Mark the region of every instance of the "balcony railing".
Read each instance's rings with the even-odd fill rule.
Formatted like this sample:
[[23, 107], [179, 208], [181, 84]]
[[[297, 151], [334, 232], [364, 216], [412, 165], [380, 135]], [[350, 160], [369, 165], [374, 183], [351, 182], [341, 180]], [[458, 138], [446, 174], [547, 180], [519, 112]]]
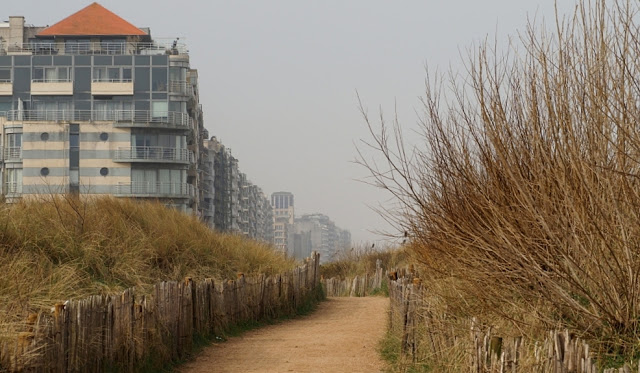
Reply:
[[192, 152], [187, 149], [181, 149], [165, 147], [121, 147], [116, 150], [114, 159], [115, 161], [136, 162], [134, 161], [150, 162], [157, 163], [155, 162], [184, 163], [191, 163], [193, 160]]
[[188, 92], [189, 87], [187, 82], [185, 81], [170, 81], [169, 84], [169, 91], [170, 93], [174, 93], [187, 94]]
[[84, 42], [64, 43], [38, 42], [5, 44], [7, 53], [30, 53], [34, 55], [69, 55], [86, 54], [90, 55], [94, 54], [99, 55], [126, 55], [130, 54], [137, 55], [171, 55], [188, 54], [188, 51], [184, 43], [178, 42], [174, 39], [157, 39], [152, 42], [124, 42], [120, 43], [98, 42]]
[[22, 151], [21, 147], [6, 147], [4, 150], [4, 160], [9, 161], [20, 161], [22, 158]]
[[12, 110], [7, 112], [7, 121], [110, 121], [115, 122], [121, 126], [164, 127], [182, 127], [186, 128], [190, 125], [191, 121], [187, 113], [173, 112], [156, 112], [140, 110]]
[[94, 83], [131, 83], [134, 81], [131, 79], [127, 79], [123, 78], [119, 79], [96, 78], [93, 78], [92, 81]]
[[43, 78], [41, 79], [32, 79], [32, 83], [68, 83], [73, 81], [69, 78], [60, 79], [54, 78]]
[[4, 187], [5, 187], [5, 191], [7, 194], [11, 194], [22, 193], [22, 184], [17, 182], [5, 182]]
[[171, 183], [133, 182], [131, 183], [123, 183], [116, 185], [116, 195], [128, 197], [140, 197], [163, 198], [187, 198], [195, 196], [195, 191], [193, 185], [184, 183]]
[[187, 113], [173, 112], [157, 112], [138, 110], [115, 110], [115, 122], [127, 125], [130, 124], [134, 126], [138, 124], [148, 125], [153, 127], [157, 126], [166, 127], [188, 127], [190, 124], [190, 119]]

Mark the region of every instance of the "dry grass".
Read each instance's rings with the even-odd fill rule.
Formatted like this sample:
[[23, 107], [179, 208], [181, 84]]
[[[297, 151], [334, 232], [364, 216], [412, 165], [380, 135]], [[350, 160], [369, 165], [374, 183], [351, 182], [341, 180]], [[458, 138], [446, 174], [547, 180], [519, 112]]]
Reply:
[[344, 249], [336, 252], [331, 261], [320, 266], [320, 274], [325, 278], [331, 278], [335, 277], [343, 279], [356, 277], [356, 275], [360, 276], [366, 274], [374, 274], [376, 269], [376, 262], [378, 259], [382, 261], [382, 268], [387, 269], [397, 268], [404, 265], [407, 261], [408, 255], [404, 248], [384, 248], [378, 250], [368, 247], [356, 247], [352, 249]]
[[599, 0], [580, 3], [572, 17], [558, 20], [553, 33], [540, 32], [532, 26], [521, 38], [525, 48], [510, 47], [503, 55], [485, 43], [470, 54], [467, 77], [453, 75], [449, 81], [429, 80], [424, 105], [425, 116], [421, 128], [424, 142], [413, 150], [406, 145], [398, 125], [375, 130], [364, 109], [364, 115], [374, 135], [371, 145], [385, 158], [386, 165], [362, 159], [372, 172], [375, 183], [393, 193], [401, 207], [388, 213], [412, 237], [414, 253], [426, 269], [424, 284], [441, 297], [447, 308], [462, 315], [475, 315], [519, 333], [534, 335], [544, 328], [567, 327], [585, 336], [602, 355], [637, 356], [640, 325], [640, 49], [637, 2]]
[[69, 197], [57, 197], [39, 201], [29, 201], [0, 206], [0, 320], [0, 324], [24, 320], [28, 313], [51, 307], [57, 302], [97, 294], [111, 293], [132, 287], [144, 292], [157, 282], [163, 280], [179, 280], [188, 276], [198, 279], [205, 278], [235, 278], [237, 272], [274, 274], [294, 267], [295, 263], [275, 253], [270, 246], [237, 236], [215, 233], [191, 216], [169, 209], [158, 203], [138, 202], [123, 199], [105, 198], [81, 200]]

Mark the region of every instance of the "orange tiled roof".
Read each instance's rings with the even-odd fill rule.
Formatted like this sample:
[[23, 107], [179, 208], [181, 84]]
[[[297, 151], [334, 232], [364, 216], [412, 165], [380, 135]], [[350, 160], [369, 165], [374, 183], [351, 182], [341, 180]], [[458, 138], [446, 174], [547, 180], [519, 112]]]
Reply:
[[120, 36], [137, 35], [147, 35], [146, 33], [102, 6], [95, 2], [62, 20], [38, 33], [38, 36], [78, 36], [82, 35], [93, 36], [116, 35]]

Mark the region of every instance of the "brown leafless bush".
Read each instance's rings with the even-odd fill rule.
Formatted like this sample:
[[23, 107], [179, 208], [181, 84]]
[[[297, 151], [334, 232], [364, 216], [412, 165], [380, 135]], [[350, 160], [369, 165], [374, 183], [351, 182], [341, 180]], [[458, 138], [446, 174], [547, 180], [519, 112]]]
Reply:
[[566, 326], [602, 343], [603, 352], [632, 354], [637, 348], [640, 311], [640, 49], [637, 2], [595, 0], [579, 4], [570, 18], [557, 18], [553, 32], [538, 31], [532, 24], [520, 38], [524, 47], [511, 47], [503, 55], [487, 42], [470, 52], [467, 77], [451, 74], [449, 79], [428, 77], [419, 145], [411, 149], [397, 123], [386, 124], [382, 116], [379, 130], [363, 108], [362, 112], [373, 136], [368, 144], [384, 157], [382, 163], [361, 157], [360, 161], [370, 170], [374, 183], [394, 194], [399, 207], [387, 210], [387, 215], [410, 234], [415, 252], [433, 280], [448, 284], [445, 292], [451, 306], [469, 314], [487, 312], [522, 328], [532, 315], [545, 326]]

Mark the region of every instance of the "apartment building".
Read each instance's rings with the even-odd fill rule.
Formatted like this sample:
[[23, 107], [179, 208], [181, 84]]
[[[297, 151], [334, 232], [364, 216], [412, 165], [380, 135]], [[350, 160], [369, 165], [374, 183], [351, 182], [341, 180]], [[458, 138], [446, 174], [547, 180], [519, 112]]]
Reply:
[[240, 172], [238, 160], [231, 154], [231, 150], [225, 147], [216, 137], [203, 141], [204, 151], [201, 156], [202, 189], [203, 201], [202, 205], [207, 206], [212, 205], [212, 209], [203, 209], [203, 219], [210, 227], [220, 231], [239, 233], [251, 238], [271, 243], [273, 239], [272, 212], [271, 205], [260, 188], [252, 183], [245, 173]]
[[294, 197], [292, 193], [288, 192], [276, 192], [271, 194], [271, 203], [273, 210], [273, 232], [274, 236], [273, 241], [276, 248], [284, 253], [288, 253], [288, 238], [289, 232], [294, 223], [294, 215], [295, 211], [294, 206]]
[[162, 40], [152, 38], [149, 29], [136, 27], [96, 2], [49, 27], [26, 26], [24, 17], [10, 17], [9, 21], [0, 24], [0, 165], [1, 193], [9, 202], [44, 194], [71, 193], [160, 200], [167, 205], [196, 215], [214, 230], [244, 234], [252, 238], [273, 242], [273, 216], [270, 202], [256, 185], [252, 184], [239, 169], [237, 160], [228, 149], [205, 129], [202, 108], [199, 102], [198, 71], [191, 68], [186, 46], [178, 38]]
[[203, 117], [198, 95], [197, 72], [189, 67], [189, 55], [184, 44], [178, 39], [162, 40], [152, 39], [149, 29], [138, 28], [100, 5], [94, 3], [49, 27], [26, 26], [23, 17], [10, 17], [9, 22], [0, 24], [0, 123], [3, 149], [0, 173], [3, 181], [2, 192], [8, 200], [44, 194], [67, 193], [158, 199], [181, 210], [204, 214], [201, 207], [199, 161], [203, 138], [207, 137], [203, 124]]
[[203, 166], [203, 173], [207, 176], [213, 175], [205, 184], [209, 189], [209, 193], [205, 194], [205, 201], [212, 201], [213, 206], [215, 206], [214, 210], [210, 211], [210, 217], [206, 219], [210, 226], [220, 231], [235, 232], [239, 232], [239, 175], [238, 160], [231, 154], [231, 150], [226, 148], [215, 136], [208, 140], [204, 140], [204, 146], [206, 149], [206, 156], [202, 158], [206, 160]]
[[260, 188], [252, 183], [247, 178], [246, 174], [240, 173], [240, 197], [239, 228], [242, 233], [251, 238], [258, 239], [271, 243], [273, 239], [273, 231], [271, 207], [268, 200]]
[[288, 233], [288, 251], [290, 255], [298, 259], [309, 257], [312, 251], [316, 251], [320, 253], [321, 263], [325, 263], [331, 261], [337, 251], [343, 249], [349, 248], [351, 244], [351, 235], [349, 231], [338, 228], [328, 216], [317, 213], [315, 214], [306, 214], [294, 219], [294, 223]]

